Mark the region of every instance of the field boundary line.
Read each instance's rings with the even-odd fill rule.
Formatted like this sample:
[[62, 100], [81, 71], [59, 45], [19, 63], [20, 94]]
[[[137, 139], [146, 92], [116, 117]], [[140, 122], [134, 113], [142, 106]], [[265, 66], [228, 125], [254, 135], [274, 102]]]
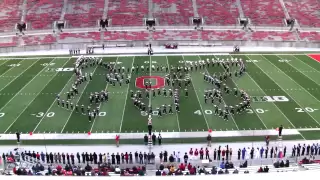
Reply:
[[[190, 78], [192, 85], [193, 89], [195, 92], [198, 102], [202, 112], [203, 112], [202, 115], [204, 112], [202, 105], [201, 105], [199, 97], [197, 92], [196, 91], [196, 90], [192, 81], [193, 81], [192, 78], [191, 74], [189, 72], [187, 73], [190, 74]], [[204, 118], [208, 129], [210, 129], [210, 127], [208, 123], [207, 119], [205, 115], [203, 115]], [[187, 64], [185, 60], [184, 56], [182, 56], [183, 61], [185, 62], [185, 67]]]
[[[4, 89], [19, 77], [31, 67], [37, 62], [38, 62], [38, 60], [36, 61], [29, 66], [29, 67], [24, 70], [18, 75], [16, 76], [2, 88], [1, 87], [0, 92]], [[10, 68], [9, 69], [9, 70], [5, 72], [5, 73], [0, 76], [1, 77], [2, 76], [13, 69], [14, 67]]]
[[[176, 113], [176, 118], [179, 131], [180, 132], [181, 131], [180, 127], [180, 123], [179, 120], [180, 122], [178, 114], [176, 111], [175, 115]], [[168, 61], [168, 57], [166, 55], [166, 62], [168, 67], [168, 71], [170, 75], [171, 78], [171, 70], [169, 69], [171, 69]], [[170, 83], [170, 85], [172, 89], [173, 90], [174, 90], [174, 86], [173, 88], [172, 83]]]
[[[295, 126], [290, 120], [280, 109], [273, 101], [272, 103], [279, 111], [287, 120], [295, 129], [296, 127]], [[257, 83], [251, 76], [249, 73], [246, 73], [246, 74], [252, 81], [252, 83], [253, 81], [266, 96], [267, 94], [266, 93]], [[251, 60], [251, 58], [247, 56], [246, 57]]]
[[[32, 78], [34, 79], [32, 79], [26, 84], [12, 97], [0, 110], [0, 111], [4, 109], [18, 94], [29, 84], [30, 84], [30, 82], [34, 80], [36, 76], [37, 77], [43, 70], [43, 68], [37, 75]], [[26, 68], [29, 69], [31, 67], [41, 59], [38, 59], [37, 61], [33, 63], [30, 67]], [[52, 62], [54, 59], [51, 61]]]
[[[302, 62], [306, 65], [308, 66], [319, 73], [320, 73], [320, 71], [314, 68], [308, 64], [304, 61], [294, 55], [292, 55], [294, 58]], [[306, 55], [304, 56], [308, 56], [306, 57], [311, 58], [310, 56]]]
[[[41, 95], [42, 90], [48, 85], [55, 76], [52, 76], [51, 78], [39, 92], [38, 94], [37, 92], [37, 94], [19, 114], [17, 118], [15, 118], [15, 119], [8, 127], [4, 132], [5, 134], [19, 118], [25, 111], [36, 98], [40, 93]], [[19, 92], [22, 90], [36, 78], [40, 74], [46, 69], [45, 65], [42, 70], [31, 80], [22, 88], [21, 89]], [[54, 58], [53, 60], [48, 63], [50, 63], [54, 61], [56, 59]], [[55, 75], [58, 73], [57, 71]], [[10, 102], [13, 98], [9, 101]], [[18, 92], [17, 94], [19, 94]], [[4, 107], [6, 107], [5, 105]]]
[[[290, 63], [286, 63], [288, 64], [293, 68], [304, 75], [305, 76], [319, 86], [320, 86], [320, 84], [317, 82], [316, 82], [308, 76], [307, 77], [307, 73], [306, 75], [303, 71], [301, 71], [291, 64]], [[297, 57], [293, 56], [294, 57], [298, 60], [301, 61], [306, 65], [314, 70], [318, 73], [319, 73], [319, 78], [320, 76], [320, 72], [317, 70], [313, 68], [301, 60], [296, 58]], [[276, 56], [280, 58], [282, 57]]]
[[[54, 98], [53, 102], [48, 109], [44, 114], [42, 118], [41, 118], [39, 122], [36, 126], [32, 132], [35, 132], [38, 127], [46, 116], [45, 116], [50, 110], [55, 103], [56, 102], [56, 98]], [[59, 93], [59, 96], [67, 86], [72, 79], [73, 77], [73, 73], [71, 77]], [[68, 61], [66, 61], [66, 63], [61, 67], [64, 67], [71, 59], [70, 57]], [[56, 76], [58, 73], [53, 76], [56, 77]]]
[[[311, 96], [317, 101], [320, 102], [320, 100], [318, 99], [314, 96], [302, 86], [288, 75], [285, 73], [279, 68], [275, 65], [269, 61], [268, 60], [268, 59], [263, 56], [264, 59], [271, 64], [276, 68], [283, 74], [285, 75], [290, 79], [297, 85], [299, 86]], [[299, 69], [298, 72], [300, 72]], [[292, 67], [291, 64], [290, 66]], [[310, 79], [309, 77], [308, 79]]]
[[128, 85], [126, 92], [126, 94], [124, 106], [122, 114], [121, 122], [120, 124], [119, 133], [121, 133], [123, 121], [124, 119], [124, 117], [126, 106], [128, 95], [131, 81], [132, 69], [133, 71], [132, 67], [134, 66], [135, 56], [134, 56], [132, 60], [132, 63], [130, 69], [130, 83]]
[[[262, 119], [257, 112], [253, 110], [253, 111], [257, 116], [260, 121], [261, 121], [265, 128], [266, 129], [268, 129], [266, 125]], [[230, 78], [231, 80], [237, 88], [238, 90], [239, 88], [237, 84], [233, 79], [234, 78]], [[221, 68], [223, 68], [226, 73], [226, 68], [225, 70], [224, 66], [221, 66]], [[232, 57], [232, 55], [228, 56], [231, 57]], [[218, 58], [216, 56], [213, 57]]]
[[[276, 84], [290, 97], [291, 97], [294, 102], [296, 102], [297, 105], [301, 107], [300, 108], [304, 107], [300, 105], [302, 104], [300, 104], [288, 93], [286, 93], [288, 92], [283, 89], [285, 88], [283, 88], [266, 73], [264, 71], [262, 68], [254, 63], [256, 67], [257, 67], [268, 76], [270, 80], [271, 80]], [[320, 123], [310, 115], [310, 113], [306, 111], [307, 114], [319, 125], [320, 125]], [[268, 59], [264, 58], [264, 56], [260, 56], [262, 57], [267, 60]]]
[[[82, 96], [88, 85], [88, 83], [89, 85], [91, 81], [89, 80], [83, 89], [83, 90], [79, 96], [79, 98], [76, 102], [75, 104], [79, 104], [78, 103], [82, 97]], [[62, 134], [71, 117], [75, 109], [73, 109], [70, 113], [70, 114], [63, 127], [61, 131]], [[92, 73], [94, 75], [95, 72], [99, 65], [96, 65], [96, 67]]]

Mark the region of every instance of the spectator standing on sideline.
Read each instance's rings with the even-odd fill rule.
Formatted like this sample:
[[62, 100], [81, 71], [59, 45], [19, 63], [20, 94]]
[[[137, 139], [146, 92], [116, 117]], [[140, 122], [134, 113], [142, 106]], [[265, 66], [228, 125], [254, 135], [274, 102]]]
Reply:
[[120, 135], [116, 135], [115, 139], [116, 143], [116, 146], [119, 147], [119, 145]]
[[161, 145], [162, 143], [162, 137], [160, 133], [159, 132], [158, 139], [158, 144]]
[[266, 146], [270, 145], [269, 144], [270, 138], [271, 137], [267, 135], [265, 138]]
[[211, 142], [212, 144], [211, 140], [212, 142], [212, 138], [210, 134], [208, 134], [207, 139], [207, 146], [210, 147], [211, 147]]

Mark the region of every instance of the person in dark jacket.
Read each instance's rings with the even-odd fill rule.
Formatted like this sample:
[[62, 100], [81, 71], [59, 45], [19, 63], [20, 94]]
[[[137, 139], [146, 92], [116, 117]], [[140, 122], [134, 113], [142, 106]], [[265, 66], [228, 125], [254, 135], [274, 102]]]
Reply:
[[112, 153], [111, 158], [111, 164], [113, 164], [114, 166], [115, 162], [115, 155], [116, 154]]
[[117, 165], [120, 165], [120, 158], [121, 158], [118, 152], [116, 156], [116, 161]]
[[85, 164], [86, 161], [84, 151], [81, 155], [82, 159], [82, 163]]
[[67, 160], [67, 164], [70, 164], [70, 156], [67, 152], [66, 156]]
[[152, 139], [153, 145], [157, 144], [156, 143], [156, 136], [153, 132]]
[[132, 164], [133, 162], [133, 156], [131, 152], [129, 154], [129, 163]]
[[139, 163], [142, 164], [143, 164], [143, 155], [140, 151], [139, 156]]
[[71, 162], [74, 166], [75, 162], [75, 161], [73, 153], [72, 152], [70, 156]]
[[89, 155], [89, 160], [92, 165], [93, 162], [93, 156], [91, 152]]
[[64, 153], [62, 153], [62, 161], [64, 165], [66, 161], [65, 162], [66, 158], [66, 157]]
[[103, 160], [103, 156], [100, 152], [99, 154], [99, 163], [102, 163], [103, 162], [102, 158]]
[[52, 164], [53, 162], [53, 155], [51, 151], [49, 157], [50, 155], [50, 160]]
[[139, 155], [137, 151], [134, 153], [135, 159], [135, 163], [138, 163], [139, 162], [138, 158], [139, 160]]
[[78, 151], [76, 155], [79, 165], [81, 163], [80, 159], [80, 155]]
[[46, 163], [49, 163], [49, 155], [50, 154], [46, 153]]
[[97, 155], [94, 151], [93, 156], [93, 160], [94, 164], [97, 164]]
[[165, 150], [163, 154], [164, 162], [168, 162], [168, 152], [166, 151]]

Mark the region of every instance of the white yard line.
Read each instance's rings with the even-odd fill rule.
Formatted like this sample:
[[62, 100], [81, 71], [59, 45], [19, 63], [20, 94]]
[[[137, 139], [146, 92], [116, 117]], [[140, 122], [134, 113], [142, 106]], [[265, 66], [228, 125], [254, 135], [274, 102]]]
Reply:
[[[96, 117], [93, 121], [92, 126], [91, 124], [90, 132], [92, 132], [92, 130], [96, 121], [96, 119], [99, 117]], [[118, 58], [120, 57], [117, 57], [114, 67], [114, 70], [117, 64], [118, 60]], [[105, 88], [105, 92], [108, 88], [109, 84], [108, 82]], [[100, 108], [102, 103], [101, 100], [98, 107]]]
[[[15, 78], [14, 78], [9, 82], [2, 88], [1, 87], [0, 92], [4, 89], [19, 77], [26, 71], [31, 67], [37, 62], [41, 59], [39, 59], [33, 63], [27, 68], [20, 73], [19, 75], [15, 76]], [[11, 67], [10, 69], [0, 76], [0, 77], [4, 75], [8, 72], [12, 70], [12, 69], [16, 67]]]
[[[36, 98], [41, 92], [49, 83], [55, 76], [53, 76], [50, 81], [48, 81], [39, 92], [28, 104], [18, 116], [9, 126], [5, 131], [4, 133], [6, 133], [19, 118], [25, 111], [29, 106]], [[40, 74], [47, 68], [45, 66], [37, 75], [22, 88], [21, 89], [7, 104], [13, 99], [14, 99], [15, 96], [21, 91], [31, 82]], [[50, 62], [50, 63], [54, 61], [55, 59], [55, 58], [51, 61]], [[57, 71], [55, 75], [58, 73]], [[5, 104], [4, 108], [6, 106]]]
[[[272, 79], [274, 78], [272, 78], [266, 73], [265, 72], [259, 65], [256, 65], [256, 67], [258, 67], [263, 73], [264, 71], [264, 75], [265, 73], [270, 79], [271, 80], [276, 84], [279, 86], [277, 87], [280, 87], [290, 98], [291, 96], [291, 99], [295, 102], [297, 102], [295, 103], [301, 107], [304, 107], [302, 106], [288, 93], [275, 81]], [[320, 124], [320, 123], [313, 118], [309, 112], [305, 111], [319, 126]], [[264, 56], [260, 56], [262, 57], [267, 60], [268, 59], [264, 58]]]
[[280, 73], [284, 74], [286, 76], [290, 79], [296, 84], [306, 91], [309, 95], [313, 97], [316, 101], [320, 102], [320, 100], [319, 100], [310, 93], [302, 86], [293, 79], [288, 75], [285, 73], [279, 68], [271, 62], [266, 58], [263, 56], [262, 55], [263, 58], [277, 69], [279, 69], [277, 70], [281, 72]]
[[3, 60], [3, 62], [1, 62], [0, 66], [4, 65], [8, 60]]
[[[73, 109], [70, 113], [70, 114], [68, 118], [61, 131], [62, 134], [71, 117], [75, 109]], [[86, 88], [90, 82], [90, 80], [89, 80], [83, 89], [83, 90], [79, 96], [77, 102], [74, 104], [78, 104], [78, 103], [80, 100], [83, 94], [86, 89]], [[95, 72], [99, 65], [96, 65], [96, 67], [92, 73], [93, 73], [93, 76]]]
[[[50, 110], [52, 108], [56, 101], [56, 98], [54, 98], [53, 102], [48, 109], [44, 114], [42, 118], [41, 118], [39, 122], [36, 126], [32, 132], [35, 132], [38, 127], [46, 116], [45, 116]], [[59, 96], [67, 86], [69, 83], [73, 78], [74, 77], [72, 73], [72, 75], [71, 78], [70, 78], [63, 88], [59, 93]], [[61, 67], [66, 66], [64, 65], [72, 59], [70, 57], [70, 59]], [[58, 74], [53, 75], [55, 76]]]
[[[126, 91], [126, 94], [124, 106], [123, 110], [122, 115], [120, 126], [119, 133], [121, 133], [123, 121], [124, 120], [124, 116], [126, 107], [126, 104], [128, 96], [130, 84], [129, 83]], [[134, 55], [132, 62], [130, 73], [130, 81], [131, 83], [132, 68], [134, 65], [135, 56]]]
[[[179, 131], [180, 132], [181, 132], [179, 120], [178, 113], [174, 113], [176, 114], [176, 118]], [[168, 61], [168, 57], [166, 56], [167, 65], [168, 67], [168, 71], [171, 77], [171, 70], [169, 69], [171, 69]], [[175, 87], [171, 86], [172, 90], [174, 90], [174, 88]]]
[[[296, 69], [296, 70], [304, 75], [309, 79], [315, 83], [315, 84], [320, 85], [318, 82], [316, 82], [308, 76], [302, 71], [301, 71], [294, 66], [288, 62], [287, 64], [289, 64], [292, 68]], [[313, 69], [318, 73], [319, 73], [319, 78], [320, 76], [320, 75], [319, 71], [318, 71], [310, 66], [308, 64], [304, 63], [305, 64]], [[302, 60], [295, 58], [298, 60], [304, 62]], [[277, 56], [278, 57], [281, 59], [281, 57]], [[293, 57], [295, 57], [294, 55]]]
[[[34, 79], [32, 79], [26, 84], [12, 97], [0, 110], [0, 113], [15, 97], [19, 94], [20, 94], [21, 91], [35, 79], [45, 68], [43, 68], [37, 75], [32, 78]], [[37, 62], [41, 59], [39, 59], [29, 67], [26, 69], [28, 69], [32, 66]], [[51, 62], [55, 59], [54, 57]]]
[[[202, 112], [204, 113], [204, 111], [199, 99], [197, 92], [195, 92], [197, 98], [199, 104]], [[204, 118], [208, 129], [210, 129], [207, 119], [205, 115], [203, 115]], [[193, 87], [194, 91], [196, 90], [195, 89], [194, 85], [192, 81], [192, 77], [190, 74], [191, 83]], [[184, 56], [182, 56], [184, 63], [185, 61], [185, 66], [187, 66], [186, 62], [184, 58]]]
[[[262, 119], [257, 112], [253, 110], [254, 112], [262, 123], [266, 129], [268, 129], [266, 125], [265, 124]], [[236, 84], [232, 78], [230, 78], [234, 84], [237, 88], [238, 90], [239, 88], [237, 84]], [[226, 72], [226, 70], [222, 65], [222, 67]], [[215, 56], [214, 56], [215, 58], [217, 57]], [[231, 55], [230, 57], [232, 57]]]
[[[296, 127], [294, 125], [289, 119], [280, 109], [273, 101], [272, 103], [287, 120], [295, 129]], [[257, 85], [257, 88], [258, 86], [260, 90], [266, 95], [267, 95], [265, 92], [257, 83], [250, 75], [251, 74], [247, 73], [246, 74], [252, 81], [253, 82]], [[246, 56], [248, 59], [252, 59], [250, 57]]]

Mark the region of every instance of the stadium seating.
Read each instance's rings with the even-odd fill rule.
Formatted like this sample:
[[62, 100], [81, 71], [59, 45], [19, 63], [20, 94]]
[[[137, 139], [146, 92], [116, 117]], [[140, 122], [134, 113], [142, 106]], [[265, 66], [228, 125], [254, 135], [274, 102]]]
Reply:
[[134, 0], [120, 0], [122, 1], [116, 0], [109, 0], [108, 9], [108, 13], [107, 15], [110, 20], [111, 17], [112, 21], [112, 23], [111, 21], [112, 26], [142, 26], [143, 24], [143, 18], [147, 17], [148, 11], [148, 0], [142, 0], [138, 1]]
[[108, 31], [104, 32], [104, 40], [112, 41], [113, 40], [127, 40], [131, 41], [138, 40], [148, 40], [149, 34], [147, 31], [140, 31], [136, 32], [126, 31]]
[[53, 22], [59, 20], [61, 13], [63, 5], [63, 1], [42, 0], [28, 0], [27, 3], [27, 7], [26, 22], [31, 22], [31, 29], [49, 29], [53, 27]]
[[237, 40], [248, 40], [249, 38], [245, 31], [240, 31], [233, 30], [221, 31], [209, 30], [205, 30], [201, 32], [201, 36], [202, 40]]
[[189, 31], [172, 31], [165, 30], [161, 31], [155, 31], [152, 36], [153, 40], [198, 40], [199, 38], [198, 31], [191, 30]]
[[291, 17], [297, 19], [300, 25], [303, 26], [320, 27], [320, 16], [319, 12], [320, 6], [320, 2], [317, 0], [284, 0], [286, 6], [288, 10]]
[[60, 33], [59, 40], [59, 42], [71, 42], [84, 41], [89, 42], [96, 41], [100, 41], [101, 37], [100, 36], [100, 32], [84, 32], [80, 33]]
[[0, 40], [0, 47], [8, 47], [17, 46], [18, 37], [14, 36], [12, 37], [1, 37]]
[[216, 1], [208, 0], [197, 0], [197, 4], [198, 10], [199, 15], [204, 18], [205, 24], [210, 25], [230, 25], [235, 24], [237, 23], [237, 19], [239, 15], [238, 9], [236, 4], [236, 0], [214, 0]]
[[68, 27], [96, 27], [97, 25], [98, 20], [102, 18], [103, 14], [104, 6], [104, 0], [80, 0], [82, 1], [76, 0], [68, 0], [67, 9], [65, 16], [65, 21], [66, 19], [68, 23]]
[[282, 26], [283, 24], [283, 20], [285, 17], [285, 15], [281, 6], [280, 2], [277, 0], [276, 1], [272, 0], [267, 1], [263, 0], [241, 0], [242, 7], [245, 15], [247, 17], [249, 17], [254, 25], [259, 25], [278, 26]]
[[194, 16], [193, 12], [192, 1], [193, 0], [170, 0], [166, 1], [160, 0], [153, 0], [153, 16], [158, 19], [159, 24], [162, 25], [189, 25], [189, 18]]
[[21, 18], [21, 12], [19, 8], [22, 2], [22, 0], [1, 0], [0, 3], [0, 32], [7, 31], [13, 31], [16, 23], [20, 22]]
[[251, 40], [255, 40], [272, 41], [296, 41], [297, 39], [293, 32], [281, 32], [273, 31], [269, 32], [263, 31], [257, 31], [252, 33]]
[[56, 42], [57, 42], [56, 36], [55, 38], [52, 34], [47, 34], [49, 35], [31, 35], [23, 36], [22, 39], [23, 40], [22, 45], [30, 45], [47, 44], [52, 44]]
[[300, 32], [299, 35], [301, 40], [306, 41], [315, 41], [319, 42], [320, 40], [320, 33], [318, 32]]

